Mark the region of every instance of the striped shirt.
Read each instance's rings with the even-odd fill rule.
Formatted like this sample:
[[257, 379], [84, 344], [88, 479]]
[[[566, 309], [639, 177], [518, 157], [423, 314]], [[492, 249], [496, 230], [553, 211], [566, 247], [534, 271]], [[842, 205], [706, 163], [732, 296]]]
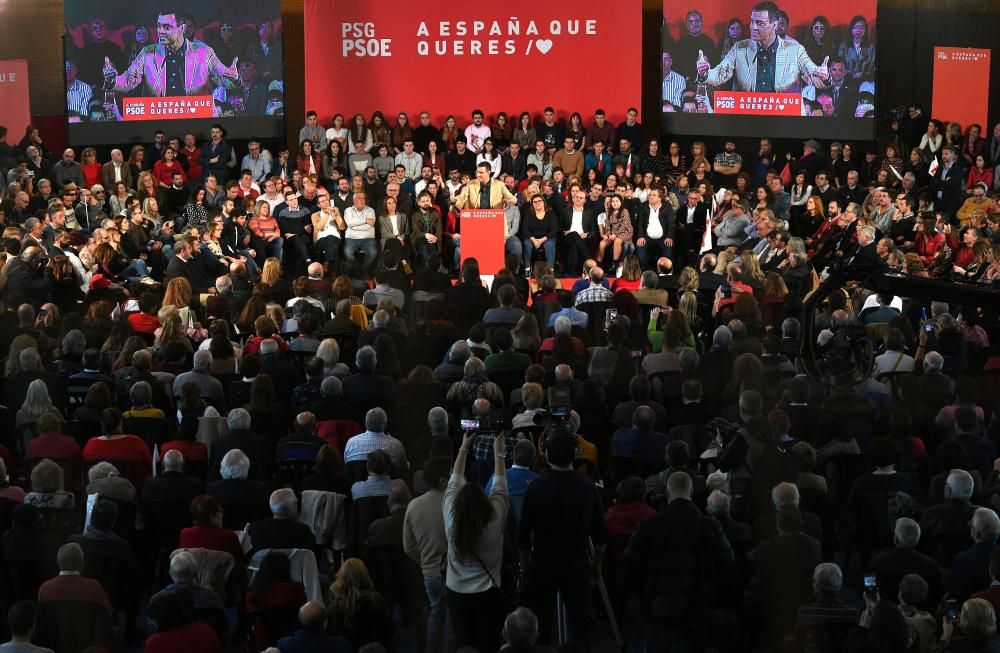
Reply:
[[680, 108], [681, 104], [681, 97], [686, 88], [686, 81], [683, 76], [672, 70], [662, 81], [662, 101], [668, 102], [676, 108]]
[[259, 237], [266, 240], [272, 235], [280, 236], [280, 228], [276, 218], [268, 216], [267, 218], [255, 217], [251, 219], [248, 226], [253, 233]]
[[93, 90], [91, 86], [76, 78], [67, 90], [67, 110], [76, 112], [79, 115], [85, 118], [89, 118], [89, 105], [93, 96]]
[[354, 483], [351, 489], [352, 500], [375, 496], [391, 496], [392, 479], [387, 476], [372, 476], [370, 475], [367, 480]]
[[345, 446], [344, 455], [344, 462], [366, 460], [369, 453], [380, 449], [384, 450], [389, 454], [392, 464], [396, 465], [401, 468], [406, 468], [407, 464], [404, 447], [399, 440], [388, 434], [366, 431], [350, 438]]

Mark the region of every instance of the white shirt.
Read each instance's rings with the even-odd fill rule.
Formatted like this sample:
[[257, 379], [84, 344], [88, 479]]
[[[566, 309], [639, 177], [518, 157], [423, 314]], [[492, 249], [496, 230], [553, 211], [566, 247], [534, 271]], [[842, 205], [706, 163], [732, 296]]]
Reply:
[[652, 239], [659, 239], [664, 237], [664, 230], [660, 220], [659, 215], [663, 205], [661, 204], [658, 208], [649, 207], [649, 218], [646, 231], [647, 236]]
[[574, 210], [573, 211], [570, 228], [570, 232], [575, 232], [580, 234], [584, 233], [583, 224], [582, 222], [583, 210]]
[[466, 136], [468, 148], [477, 154], [481, 151], [485, 139], [490, 137], [492, 133], [490, 127], [484, 124], [477, 126], [471, 124], [466, 127], [464, 134]]
[[375, 239], [375, 228], [373, 224], [369, 224], [366, 220], [374, 219], [375, 215], [373, 209], [366, 207], [360, 211], [353, 206], [347, 208], [344, 214], [344, 218], [347, 225], [346, 236], [349, 239]]
[[318, 240], [328, 236], [332, 236], [340, 238], [340, 233], [333, 218], [333, 212], [331, 211], [329, 215], [329, 219], [325, 227], [316, 234], [317, 241]]
[[113, 162], [114, 174], [114, 182], [117, 183], [122, 181], [122, 175], [121, 171], [124, 163], [119, 164]]
[[694, 219], [694, 215], [697, 207], [692, 207], [689, 203], [686, 208], [686, 224], [692, 224]]
[[346, 143], [350, 133], [346, 127], [343, 127], [338, 130], [332, 127], [326, 130], [325, 135], [327, 142], [336, 139], [340, 140], [342, 143]]

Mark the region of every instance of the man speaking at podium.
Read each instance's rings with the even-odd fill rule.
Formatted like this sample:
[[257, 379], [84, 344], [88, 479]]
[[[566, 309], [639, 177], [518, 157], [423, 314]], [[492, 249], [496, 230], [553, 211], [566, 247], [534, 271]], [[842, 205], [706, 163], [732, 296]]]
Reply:
[[714, 69], [703, 51], [699, 51], [696, 67], [698, 83], [716, 87], [724, 84], [735, 76], [733, 90], [759, 92], [800, 92], [803, 78], [826, 83], [829, 78], [828, 57], [818, 67], [810, 58], [801, 44], [780, 37], [777, 32], [780, 10], [774, 2], [767, 0], [756, 4], [752, 9], [750, 19], [750, 38], [738, 41]]
[[[486, 162], [480, 162], [476, 169], [476, 178], [460, 190], [455, 200], [455, 207], [458, 212], [464, 209], [503, 209], [510, 206], [516, 206], [517, 202], [516, 198], [508, 189], [504, 183], [491, 177], [492, 170], [490, 164]], [[515, 253], [520, 252], [520, 244], [518, 237], [516, 223], [512, 228], [510, 220], [505, 220], [505, 251], [512, 252], [512, 247], [516, 247]], [[453, 242], [457, 249], [460, 245], [460, 235], [456, 234]]]

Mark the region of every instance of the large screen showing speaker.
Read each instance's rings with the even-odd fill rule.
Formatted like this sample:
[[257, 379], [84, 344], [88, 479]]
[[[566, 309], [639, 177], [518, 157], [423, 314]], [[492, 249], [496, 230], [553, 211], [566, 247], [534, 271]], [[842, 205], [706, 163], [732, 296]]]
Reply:
[[785, 137], [869, 138], [874, 134], [877, 57], [875, 22], [877, 0], [834, 2], [827, 0], [664, 0], [660, 77], [664, 127], [668, 132], [710, 135], [779, 135]]
[[104, 0], [100, 2], [65, 2], [65, 51], [66, 104], [70, 143], [117, 143], [137, 139], [149, 140], [153, 129], [170, 127], [172, 131], [206, 131], [210, 124], [221, 123], [231, 137], [268, 137], [283, 134], [284, 62], [281, 33], [280, 0], [191, 0], [175, 4], [145, 0]]

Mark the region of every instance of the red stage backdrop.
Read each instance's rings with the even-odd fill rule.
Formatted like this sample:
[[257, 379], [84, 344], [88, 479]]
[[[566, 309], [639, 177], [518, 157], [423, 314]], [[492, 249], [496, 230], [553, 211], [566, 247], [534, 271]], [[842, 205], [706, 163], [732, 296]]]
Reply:
[[26, 60], [8, 60], [0, 62], [0, 124], [8, 128], [8, 142], [15, 143], [23, 136], [25, 127], [31, 122], [28, 77], [28, 66]]
[[515, 126], [518, 112], [525, 110], [538, 115], [547, 104], [561, 110], [581, 112], [588, 123], [595, 108], [604, 108], [612, 122], [620, 122], [629, 106], [640, 107], [641, 59], [641, 3], [637, 0], [581, 4], [573, 0], [554, 0], [544, 3], [516, 0], [510, 3], [463, 5], [441, 0], [406, 3], [386, 3], [369, 0], [305, 0], [305, 47], [306, 109], [318, 111], [321, 122], [327, 125], [335, 113], [343, 114], [348, 125], [355, 112], [369, 117], [374, 110], [381, 110], [392, 125], [399, 110], [407, 112], [414, 127], [420, 110], [428, 110], [439, 128], [447, 115], [454, 114], [462, 128], [470, 122], [471, 111], [479, 107], [489, 116], [505, 110]]
[[991, 49], [981, 49], [938, 46], [934, 50], [933, 85], [931, 114], [944, 122], [957, 122], [965, 128], [972, 123], [977, 123], [982, 126], [984, 134], [991, 134], [991, 128], [988, 124], [989, 82], [990, 75]]

